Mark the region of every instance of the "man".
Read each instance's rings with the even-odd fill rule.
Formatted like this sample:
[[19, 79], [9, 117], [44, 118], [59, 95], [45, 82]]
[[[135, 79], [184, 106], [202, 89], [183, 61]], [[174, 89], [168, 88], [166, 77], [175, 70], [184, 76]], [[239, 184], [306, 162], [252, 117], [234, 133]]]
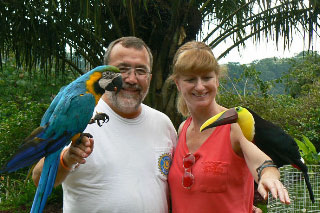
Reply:
[[[143, 41], [135, 37], [123, 37], [111, 43], [105, 55], [105, 63], [118, 67], [122, 74], [124, 88], [117, 92], [107, 92], [102, 96], [94, 112], [102, 112], [109, 115], [110, 120], [100, 127], [96, 124], [88, 125], [84, 132], [92, 135], [93, 139], [84, 138], [80, 145], [72, 144], [62, 152], [61, 159], [55, 185], [63, 184], [63, 212], [168, 212], [168, 195], [167, 176], [171, 162], [173, 150], [176, 144], [176, 132], [170, 120], [166, 115], [147, 106], [142, 103], [148, 92], [151, 79], [152, 59], [151, 51]], [[37, 185], [43, 164], [43, 158], [36, 166], [33, 173], [33, 179]]]

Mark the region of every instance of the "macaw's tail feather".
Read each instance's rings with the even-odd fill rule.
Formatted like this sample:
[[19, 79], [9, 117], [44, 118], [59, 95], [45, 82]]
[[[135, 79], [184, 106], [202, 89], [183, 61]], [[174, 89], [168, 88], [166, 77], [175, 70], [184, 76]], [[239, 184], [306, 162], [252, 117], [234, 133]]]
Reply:
[[13, 172], [17, 170], [31, 165], [37, 162], [43, 157], [47, 156], [47, 155], [56, 151], [60, 148], [65, 146], [67, 142], [69, 142], [71, 135], [67, 133], [56, 139], [52, 138], [44, 139], [40, 137], [43, 136], [43, 128], [37, 128], [31, 135], [25, 139], [25, 142], [3, 167], [0, 171], [0, 173], [9, 172]]
[[48, 155], [45, 159], [43, 168], [41, 174], [41, 175], [37, 189], [34, 199], [32, 207], [30, 212], [33, 213], [42, 213], [49, 195], [51, 194], [55, 181], [58, 168], [59, 164], [59, 159], [61, 151], [64, 148], [62, 148], [57, 151]]

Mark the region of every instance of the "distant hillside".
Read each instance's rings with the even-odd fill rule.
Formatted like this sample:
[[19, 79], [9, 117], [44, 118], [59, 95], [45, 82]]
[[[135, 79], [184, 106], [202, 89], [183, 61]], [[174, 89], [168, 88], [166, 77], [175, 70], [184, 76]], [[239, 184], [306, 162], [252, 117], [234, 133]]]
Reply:
[[231, 63], [225, 64], [227, 67], [228, 78], [226, 78], [226, 81], [222, 81], [221, 84], [224, 87], [229, 90], [234, 90], [233, 83], [237, 89], [239, 93], [243, 94], [243, 90], [249, 91], [255, 88], [255, 79], [258, 78], [265, 82], [267, 81], [271, 83], [270, 94], [285, 94], [285, 86], [280, 79], [286, 74], [287, 74], [292, 65], [293, 61], [302, 60], [304, 59], [304, 52], [300, 52], [297, 56], [290, 58], [267, 58], [260, 60], [255, 61], [249, 64], [243, 64], [233, 62]]

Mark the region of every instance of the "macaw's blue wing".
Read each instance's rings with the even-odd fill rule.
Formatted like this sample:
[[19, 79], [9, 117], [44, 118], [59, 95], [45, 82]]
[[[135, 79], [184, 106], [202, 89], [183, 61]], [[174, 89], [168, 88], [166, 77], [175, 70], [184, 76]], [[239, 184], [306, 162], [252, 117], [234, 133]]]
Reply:
[[37, 162], [45, 156], [45, 161], [33, 205], [32, 212], [42, 212], [45, 205], [46, 201], [52, 190], [56, 177], [57, 170], [59, 165], [59, 158], [61, 151], [70, 141], [76, 135], [83, 132], [93, 114], [94, 108], [103, 93], [107, 89], [112, 91], [113, 89], [108, 87], [111, 82], [114, 86], [114, 90], [121, 89], [122, 85], [121, 75], [116, 67], [106, 65], [95, 68], [72, 82], [60, 91], [47, 110], [43, 117], [39, 128], [32, 132], [30, 136], [25, 139], [24, 143], [13, 156], [3, 167], [0, 173], [16, 171], [21, 168], [29, 166]]
[[[89, 93], [84, 93], [86, 94], [81, 94], [65, 99], [60, 100], [59, 104], [56, 109], [52, 114], [48, 122], [48, 126], [45, 132], [45, 136], [49, 138], [55, 135], [63, 135], [65, 132], [67, 130], [74, 133], [81, 133], [85, 128], [92, 117], [95, 105], [95, 99], [93, 95]], [[53, 150], [56, 151], [57, 149]]]
[[65, 86], [61, 88], [59, 92], [55, 97], [51, 103], [49, 107], [46, 111], [42, 118], [40, 126], [45, 126], [48, 122], [56, 107], [63, 96], [64, 94], [64, 89], [68, 86]]
[[21, 146], [18, 151], [7, 163], [2, 169], [0, 173], [9, 172], [13, 172], [21, 168], [23, 168], [31, 165], [35, 163], [40, 159], [48, 154], [47, 150], [49, 150], [59, 145], [60, 144], [63, 148], [66, 143], [66, 142], [70, 140], [71, 135], [70, 133], [66, 133], [56, 140], [52, 138], [46, 140], [39, 138], [35, 138], [30, 141], [29, 141]]
[[52, 102], [43, 117], [39, 128], [32, 132], [30, 136], [25, 139], [24, 143], [5, 165], [0, 169], [0, 173], [8, 172], [12, 172], [24, 167], [30, 166], [49, 154], [55, 152], [69, 143], [71, 137], [79, 133], [82, 133], [92, 116], [95, 106], [109, 84], [113, 83], [116, 88], [121, 89], [122, 85], [121, 75], [116, 67], [104, 65], [96, 68], [79, 77], [61, 90]]
[[30, 166], [49, 154], [55, 152], [69, 143], [71, 139], [71, 137], [78, 133], [82, 133], [92, 116], [95, 105], [95, 99], [89, 92], [87, 94], [76, 96], [69, 101], [65, 101], [59, 104], [49, 120], [46, 126], [37, 128], [29, 137], [25, 139], [25, 143], [20, 147], [16, 153], [7, 163], [1, 171], [1, 173], [6, 172], [12, 172], [24, 167]]
[[[73, 131], [70, 133], [69, 131], [64, 133], [65, 137], [55, 141], [55, 143], [46, 150], [50, 153], [45, 159], [44, 164], [36, 194], [33, 203], [32, 207], [31, 212], [34, 213], [42, 212], [45, 206], [48, 197], [51, 193], [55, 182], [57, 172], [59, 165], [59, 159], [61, 151], [63, 148], [62, 144], [68, 143], [71, 139], [71, 137], [78, 133], [82, 133], [91, 117], [95, 106], [94, 102], [94, 97], [90, 94], [85, 94], [72, 98], [71, 103], [63, 103], [68, 105], [67, 109], [64, 113], [58, 113], [60, 116], [53, 116], [56, 118], [54, 119], [50, 119], [49, 122], [50, 126], [54, 126], [58, 125], [57, 127], [51, 129], [47, 128], [47, 131], [63, 131], [58, 128], [65, 128]], [[61, 114], [65, 115], [69, 115], [67, 117], [61, 116]]]

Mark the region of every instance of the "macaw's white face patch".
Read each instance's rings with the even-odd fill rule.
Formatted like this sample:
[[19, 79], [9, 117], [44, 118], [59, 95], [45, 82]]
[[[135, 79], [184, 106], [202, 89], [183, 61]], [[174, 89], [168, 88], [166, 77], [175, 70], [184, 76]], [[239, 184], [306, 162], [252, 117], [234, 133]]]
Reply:
[[158, 168], [162, 175], [167, 176], [171, 165], [172, 159], [171, 153], [165, 153], [161, 155], [158, 160]]

